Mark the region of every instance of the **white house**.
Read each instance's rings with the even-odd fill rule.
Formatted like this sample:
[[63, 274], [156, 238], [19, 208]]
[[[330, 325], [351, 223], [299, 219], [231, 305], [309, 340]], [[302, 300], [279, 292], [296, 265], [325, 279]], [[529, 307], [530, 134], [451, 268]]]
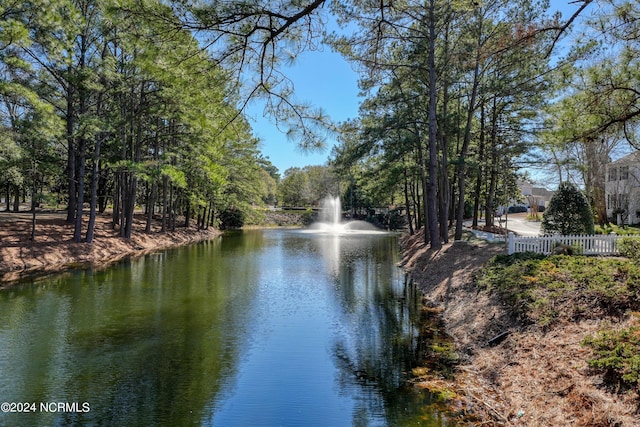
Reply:
[[606, 174], [605, 192], [607, 207], [607, 216], [619, 225], [626, 224], [640, 224], [640, 151], [637, 151], [607, 165]]
[[518, 181], [517, 185], [520, 189], [524, 202], [527, 207], [533, 206], [548, 207], [549, 202], [551, 198], [555, 192], [542, 187], [535, 187], [533, 184], [521, 181]]

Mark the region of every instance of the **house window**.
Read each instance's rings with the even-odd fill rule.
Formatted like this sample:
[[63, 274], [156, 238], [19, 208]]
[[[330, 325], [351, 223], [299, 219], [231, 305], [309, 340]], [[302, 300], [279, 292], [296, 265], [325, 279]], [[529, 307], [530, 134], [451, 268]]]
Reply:
[[619, 208], [627, 210], [626, 209], [628, 208], [629, 204], [629, 195], [627, 194], [620, 194], [619, 197]]
[[626, 166], [621, 166], [620, 169], [620, 180], [627, 180], [629, 176], [629, 167], [628, 165]]
[[607, 194], [607, 204], [609, 209], [613, 210], [622, 209], [627, 210], [629, 203], [629, 194]]
[[608, 177], [608, 181], [616, 181], [617, 179], [617, 168], [613, 167], [612, 166], [609, 170]]

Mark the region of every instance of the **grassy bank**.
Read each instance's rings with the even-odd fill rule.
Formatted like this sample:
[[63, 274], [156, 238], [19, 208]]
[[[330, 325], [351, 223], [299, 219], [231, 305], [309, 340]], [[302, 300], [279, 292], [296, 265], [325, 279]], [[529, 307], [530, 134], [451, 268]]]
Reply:
[[432, 252], [416, 238], [404, 241], [404, 265], [422, 289], [428, 305], [440, 313], [448, 333], [453, 337], [459, 358], [453, 381], [434, 375], [417, 378], [427, 388], [448, 388], [455, 415], [462, 420], [471, 416], [473, 425], [539, 426], [640, 426], [638, 413], [640, 368], [640, 262], [628, 257], [602, 258], [579, 256], [544, 256], [532, 254], [505, 255], [500, 247], [478, 242], [448, 244], [439, 252]]
[[478, 273], [477, 282], [478, 288], [497, 292], [523, 324], [546, 331], [551, 331], [558, 325], [588, 321], [603, 321], [602, 327], [595, 333], [586, 333], [580, 344], [594, 352], [586, 361], [594, 374], [602, 377], [602, 387], [639, 405], [640, 381], [640, 313], [640, 263], [638, 259], [624, 257], [614, 258], [602, 258], [579, 256], [558, 256], [546, 257], [530, 252], [508, 256], [497, 256]]

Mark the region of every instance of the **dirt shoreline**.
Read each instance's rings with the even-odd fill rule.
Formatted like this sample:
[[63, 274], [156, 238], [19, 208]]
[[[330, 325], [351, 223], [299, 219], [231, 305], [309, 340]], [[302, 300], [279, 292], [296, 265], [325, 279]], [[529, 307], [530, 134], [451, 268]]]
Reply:
[[[403, 240], [403, 255], [402, 266], [419, 286], [430, 309], [440, 313], [447, 333], [454, 339], [460, 358], [454, 382], [428, 375], [416, 379], [416, 385], [437, 391], [446, 386], [456, 397], [451, 401], [460, 416], [472, 413], [477, 419], [468, 425], [513, 426], [640, 426], [637, 403], [632, 396], [612, 393], [603, 387], [601, 377], [591, 374], [586, 362], [591, 353], [579, 343], [585, 336], [595, 333], [607, 320], [589, 320], [560, 324], [544, 332], [533, 325], [523, 325], [511, 315], [509, 308], [493, 294], [477, 288], [473, 280], [474, 272], [495, 255], [504, 252], [504, 245], [476, 241], [449, 243], [437, 252], [431, 251], [422, 241], [422, 236], [414, 235]], [[506, 339], [493, 346], [489, 345], [488, 341], [506, 331]], [[620, 325], [624, 327], [626, 320], [622, 319]]]
[[153, 224], [152, 233], [144, 233], [145, 221], [142, 214], [136, 215], [134, 219], [132, 237], [128, 239], [120, 238], [118, 230], [112, 228], [110, 215], [97, 215], [94, 242], [90, 244], [72, 242], [73, 226], [65, 222], [63, 213], [57, 212], [38, 213], [35, 240], [31, 241], [31, 221], [29, 213], [11, 213], [1, 212], [0, 217], [0, 287], [10, 286], [25, 278], [40, 276], [86, 266], [97, 268], [106, 267], [124, 258], [141, 256], [151, 252], [189, 244], [214, 238], [222, 234], [218, 229], [198, 230], [194, 227], [176, 227], [175, 231], [160, 233], [161, 224], [157, 221]]

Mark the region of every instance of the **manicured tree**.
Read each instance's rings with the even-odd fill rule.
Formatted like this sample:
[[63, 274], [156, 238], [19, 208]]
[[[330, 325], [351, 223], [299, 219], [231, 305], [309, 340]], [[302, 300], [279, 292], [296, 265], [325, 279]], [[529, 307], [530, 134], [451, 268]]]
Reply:
[[544, 213], [542, 223], [542, 229], [545, 234], [550, 234], [557, 232], [563, 235], [590, 234], [594, 234], [594, 221], [593, 214], [588, 201], [584, 194], [573, 184], [566, 182], [562, 182], [559, 187], [558, 190], [551, 199], [549, 206]]

